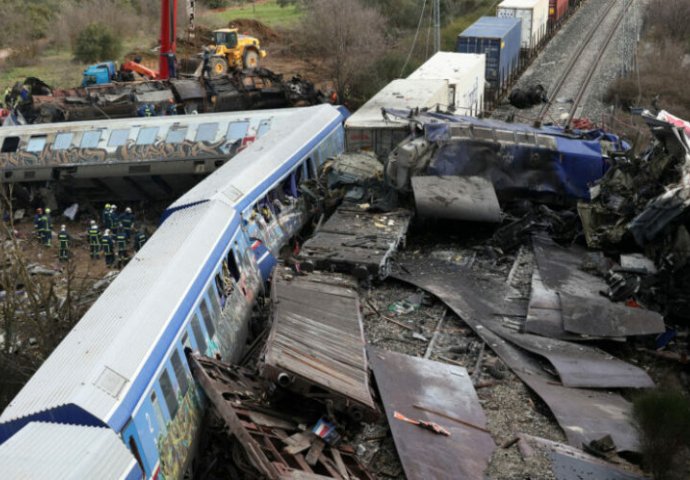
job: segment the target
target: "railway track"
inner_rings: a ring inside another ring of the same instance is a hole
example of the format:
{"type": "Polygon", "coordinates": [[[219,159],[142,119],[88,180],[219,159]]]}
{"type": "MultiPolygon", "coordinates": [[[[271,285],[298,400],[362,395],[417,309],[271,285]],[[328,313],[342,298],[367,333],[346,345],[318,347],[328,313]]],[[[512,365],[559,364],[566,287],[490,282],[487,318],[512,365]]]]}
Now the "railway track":
{"type": "Polygon", "coordinates": [[[534,123],[542,124],[547,118],[558,124],[559,117],[554,119],[556,98],[565,97],[572,98],[572,103],[566,118],[565,128],[569,127],[588,91],[591,82],[604,56],[611,41],[614,37],[634,0],[610,1],[603,13],[589,31],[566,66],[554,85],[550,89],[548,103],[544,104],[538,113],[534,123]]]}

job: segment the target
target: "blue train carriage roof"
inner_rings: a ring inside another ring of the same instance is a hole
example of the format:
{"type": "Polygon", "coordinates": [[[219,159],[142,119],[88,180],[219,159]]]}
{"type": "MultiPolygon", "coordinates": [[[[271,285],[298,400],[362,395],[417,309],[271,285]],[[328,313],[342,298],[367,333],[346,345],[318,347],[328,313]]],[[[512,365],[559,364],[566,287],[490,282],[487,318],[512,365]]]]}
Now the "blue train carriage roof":
{"type": "Polygon", "coordinates": [[[504,38],[507,34],[515,28],[521,28],[521,18],[511,18],[486,16],[479,19],[458,35],[462,37],[499,38],[504,38]]]}
{"type": "Polygon", "coordinates": [[[4,479],[51,480],[76,480],[102,478],[118,480],[133,480],[142,478],[142,473],[138,464],[117,434],[110,429],[40,422],[31,422],[0,447],[0,472],[4,479]]]}
{"type": "Polygon", "coordinates": [[[327,104],[299,109],[286,121],[272,127],[269,132],[220,168],[205,181],[197,185],[171,205],[165,215],[172,211],[212,199],[218,199],[236,207],[240,213],[274,184],[292,168],[300,158],[313,149],[316,145],[339,125],[343,123],[346,118],[342,109],[327,104]]]}
{"type": "Polygon", "coordinates": [[[159,229],[129,263],[33,376],[0,416],[0,442],[5,440],[30,420],[45,420],[86,425],[109,426],[116,431],[120,431],[167,352],[168,345],[177,333],[192,305],[204,286],[202,280],[209,277],[211,268],[219,262],[233,232],[239,229],[239,217],[231,207],[220,202],[208,202],[175,213],[159,229]]]}

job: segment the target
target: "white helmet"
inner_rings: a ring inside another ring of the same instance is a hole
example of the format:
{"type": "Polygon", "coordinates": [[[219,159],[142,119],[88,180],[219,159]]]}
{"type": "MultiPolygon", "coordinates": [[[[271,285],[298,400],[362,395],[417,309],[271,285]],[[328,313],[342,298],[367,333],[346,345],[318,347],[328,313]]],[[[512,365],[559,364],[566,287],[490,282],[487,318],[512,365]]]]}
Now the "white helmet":
{"type": "Polygon", "coordinates": [[[92,226],[95,226],[96,225],[96,221],[92,219],[90,222],[91,227],[92,226]]]}
{"type": "Polygon", "coordinates": [[[111,233],[109,229],[106,229],[104,233],[104,235],[110,235],[110,233],[111,233]]]}
{"type": "Polygon", "coordinates": [[[66,229],[66,225],[62,224],[60,228],[64,231],[66,229]]]}
{"type": "Polygon", "coordinates": [[[117,209],[117,205],[113,204],[111,206],[111,210],[115,210],[117,209]]]}
{"type": "Polygon", "coordinates": [[[125,211],[128,213],[131,213],[132,211],[130,207],[126,207],[125,211]]]}

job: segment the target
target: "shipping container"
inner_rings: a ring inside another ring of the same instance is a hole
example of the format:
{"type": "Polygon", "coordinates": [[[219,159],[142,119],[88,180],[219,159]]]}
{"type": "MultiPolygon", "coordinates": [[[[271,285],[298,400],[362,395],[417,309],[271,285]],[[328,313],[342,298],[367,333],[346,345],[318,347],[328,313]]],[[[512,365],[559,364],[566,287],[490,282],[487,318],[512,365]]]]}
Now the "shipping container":
{"type": "Polygon", "coordinates": [[[504,0],[497,6],[497,17],[502,18],[520,18],[522,21],[521,48],[529,55],[534,53],[546,36],[548,28],[548,22],[549,0],[504,0]]]}
{"type": "Polygon", "coordinates": [[[490,88],[486,95],[487,99],[498,94],[507,87],[513,75],[518,70],[520,59],[521,27],[521,20],[517,18],[482,17],[458,36],[456,47],[457,52],[462,53],[486,54],[486,63],[485,78],[490,88]]]}
{"type": "Polygon", "coordinates": [[[475,116],[479,115],[483,110],[485,83],[485,69],[486,63],[484,54],[467,54],[451,52],[438,52],[406,78],[411,79],[441,79],[448,80],[450,88],[454,91],[454,102],[452,110],[457,114],[475,116]]]}
{"type": "Polygon", "coordinates": [[[397,79],[387,85],[345,121],[346,143],[347,151],[354,152],[362,150],[372,151],[381,156],[385,156],[403,140],[409,135],[409,124],[405,119],[389,118],[384,118],[382,108],[407,109],[439,109],[446,112],[448,106],[454,104],[453,91],[450,87],[448,80],[440,79],[397,79]]]}
{"type": "Polygon", "coordinates": [[[569,7],[569,0],[549,0],[549,29],[555,28],[562,20],[565,15],[568,11],[569,7]]]}

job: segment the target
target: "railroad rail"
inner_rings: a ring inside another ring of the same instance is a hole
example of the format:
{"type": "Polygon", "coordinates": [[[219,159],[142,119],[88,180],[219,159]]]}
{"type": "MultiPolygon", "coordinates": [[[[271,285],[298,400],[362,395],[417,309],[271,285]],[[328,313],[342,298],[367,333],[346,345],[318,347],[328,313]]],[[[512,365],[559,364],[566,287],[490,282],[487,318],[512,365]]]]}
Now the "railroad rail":
{"type": "Polygon", "coordinates": [[[549,114],[555,102],[561,92],[577,66],[589,65],[586,69],[586,75],[580,83],[576,94],[573,98],[573,103],[569,111],[565,128],[569,127],[589,87],[591,81],[610,43],[634,0],[628,0],[616,18],[612,26],[606,33],[602,47],[598,48],[596,56],[593,60],[587,59],[584,54],[597,36],[599,29],[610,16],[611,12],[619,2],[610,2],[598,20],[588,32],[585,41],[576,49],[576,54],[572,56],[565,69],[550,92],[548,102],[542,106],[534,123],[540,125],[549,114]]]}

